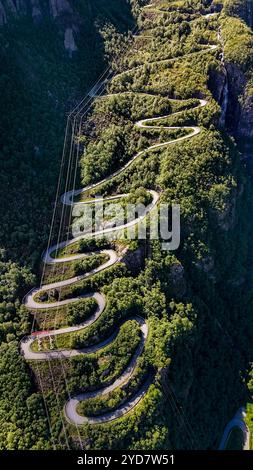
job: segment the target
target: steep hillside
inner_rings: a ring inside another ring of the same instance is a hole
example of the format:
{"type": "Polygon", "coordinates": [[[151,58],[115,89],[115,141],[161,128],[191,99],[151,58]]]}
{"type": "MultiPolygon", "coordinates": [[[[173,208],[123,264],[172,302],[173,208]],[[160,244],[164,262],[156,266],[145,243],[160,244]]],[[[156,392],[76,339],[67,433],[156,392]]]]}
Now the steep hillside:
{"type": "MultiPolygon", "coordinates": [[[[226,0],[224,4],[224,11],[225,15],[222,23],[224,39],[224,55],[227,72],[228,82],[228,94],[226,120],[229,129],[234,135],[238,144],[241,154],[241,159],[246,165],[247,169],[252,177],[253,161],[253,135],[252,131],[253,121],[253,63],[252,59],[253,49],[253,13],[252,2],[239,0],[226,0]]],[[[252,378],[253,374],[252,357],[248,368],[247,387],[246,423],[250,432],[250,449],[253,449],[253,427],[252,423],[253,401],[253,397],[252,378]]],[[[247,344],[250,349],[250,340],[247,336],[245,341],[249,341],[247,344]]],[[[249,311],[249,318],[252,318],[252,308],[249,311]]]]}
{"type": "Polygon", "coordinates": [[[252,59],[253,37],[252,29],[253,17],[252,2],[242,1],[228,0],[224,2],[223,20],[221,16],[221,26],[224,49],[225,68],[227,72],[227,97],[226,124],[229,130],[236,138],[244,157],[244,160],[247,161],[250,172],[252,175],[252,150],[253,134],[252,130],[253,126],[253,64],[252,59]]]}
{"type": "Polygon", "coordinates": [[[119,13],[118,2],[94,1],[74,2],[62,1],[14,2],[10,0],[1,4],[5,7],[5,24],[0,27],[0,58],[3,71],[0,84],[2,114],[0,124],[2,144],[1,155],[2,168],[1,181],[1,199],[6,202],[1,208],[1,218],[3,222],[0,235],[0,242],[13,259],[22,257],[25,262],[34,263],[38,258],[46,240],[58,173],[67,113],[85,93],[106,66],[103,48],[103,39],[100,33],[101,28],[108,23],[113,24],[121,31],[132,28],[134,23],[129,4],[123,0],[120,1],[122,7],[119,13]],[[69,27],[73,30],[74,44],[70,37],[69,27]]]}
{"type": "Polygon", "coordinates": [[[27,367],[19,356],[18,341],[31,327],[29,318],[24,310],[20,309],[20,302],[28,287],[35,283],[35,278],[30,272],[39,261],[48,236],[62,153],[66,115],[91,86],[107,65],[104,50],[104,41],[100,31],[107,25],[123,32],[135,26],[130,4],[126,0],[109,1],[105,0],[79,1],[57,0],[28,0],[24,1],[2,0],[0,4],[0,60],[1,64],[0,91],[1,115],[0,119],[1,159],[0,189],[1,197],[1,220],[0,241],[1,251],[0,274],[1,281],[0,296],[0,339],[1,343],[0,376],[1,399],[0,408],[1,421],[0,448],[27,448],[45,446],[48,439],[48,426],[40,397],[32,392],[37,389],[27,367]]]}
{"type": "Polygon", "coordinates": [[[246,385],[252,358],[253,329],[252,244],[252,184],[238,148],[243,136],[250,140],[251,99],[252,33],[242,18],[251,23],[248,2],[229,0],[225,2],[154,0],[150,5],[141,0],[131,2],[139,29],[134,35],[126,35],[126,17],[131,25],[135,23],[127,1],[120,17],[115,2],[59,1],[30,2],[30,8],[24,10],[22,2],[15,2],[15,11],[4,1],[1,9],[3,46],[2,52],[8,74],[3,81],[9,119],[4,123],[6,144],[2,160],[6,166],[4,195],[7,199],[3,239],[8,252],[32,262],[38,260],[40,251],[44,250],[37,280],[27,268],[7,261],[3,252],[1,287],[2,291],[1,324],[2,353],[0,366],[1,412],[0,448],[165,449],[217,449],[225,425],[239,407],[247,402],[252,387],[246,385]],[[82,37],[84,12],[90,14],[91,36],[98,51],[111,62],[111,77],[92,93],[94,99],[83,121],[78,115],[71,129],[68,171],[62,175],[63,194],[57,206],[59,215],[47,247],[46,238],[58,158],[63,115],[90,80],[86,72],[95,50],[82,37]],[[181,222],[180,246],[173,252],[165,250],[161,240],[141,239],[124,239],[127,224],[123,223],[120,231],[113,231],[112,200],[119,200],[124,215],[127,203],[141,203],[150,234],[149,216],[161,203],[180,204],[181,222]],[[113,236],[108,239],[83,236],[87,221],[84,209],[71,219],[70,207],[93,207],[96,194],[106,197],[106,227],[113,236]],[[100,26],[115,17],[118,29],[100,26]],[[79,239],[71,238],[71,229],[79,227],[79,239]],[[80,166],[76,167],[73,155],[80,154],[80,166]],[[51,129],[53,107],[57,130],[51,129]],[[72,48],[66,47],[66,29],[68,35],[72,48]],[[10,99],[13,83],[16,100],[10,99]],[[31,30],[35,34],[31,49],[31,30]]]}

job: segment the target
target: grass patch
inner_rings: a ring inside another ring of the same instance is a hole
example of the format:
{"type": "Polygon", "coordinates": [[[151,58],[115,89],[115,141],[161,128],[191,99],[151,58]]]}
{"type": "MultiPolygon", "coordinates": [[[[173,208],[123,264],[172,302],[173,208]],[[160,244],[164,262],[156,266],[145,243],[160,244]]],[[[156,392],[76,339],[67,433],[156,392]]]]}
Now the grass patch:
{"type": "Polygon", "coordinates": [[[40,311],[34,313],[37,324],[39,328],[44,330],[51,329],[57,329],[61,327],[65,327],[75,325],[84,321],[90,317],[95,311],[97,307],[97,301],[92,297],[82,299],[71,304],[64,305],[57,308],[47,309],[40,311]]]}
{"type": "MultiPolygon", "coordinates": [[[[93,254],[78,260],[51,265],[47,265],[45,271],[45,276],[44,280],[45,284],[57,282],[66,279],[70,279],[77,276],[87,273],[101,266],[106,263],[109,259],[109,255],[105,253],[99,253],[97,254],[93,254]]],[[[57,295],[52,292],[48,294],[45,292],[39,293],[35,296],[36,300],[40,301],[47,302],[58,300],[57,295]]]]}
{"type": "Polygon", "coordinates": [[[62,258],[68,256],[84,253],[93,251],[94,250],[104,249],[109,247],[110,246],[107,239],[103,237],[99,238],[96,238],[92,237],[94,238],[89,238],[81,240],[79,240],[63,248],[57,250],[51,253],[51,257],[54,258],[62,258]]]}
{"type": "MultiPolygon", "coordinates": [[[[73,346],[73,338],[76,334],[76,331],[71,333],[66,333],[54,336],[50,338],[46,337],[40,339],[40,347],[39,349],[38,339],[31,344],[31,350],[35,352],[42,351],[47,351],[61,349],[71,349],[73,346]]],[[[112,344],[117,344],[118,346],[122,347],[119,341],[120,337],[122,341],[123,334],[121,333],[130,327],[125,327],[125,324],[121,326],[120,331],[118,335],[112,344]]],[[[125,323],[132,325],[134,331],[138,331],[137,337],[139,338],[139,326],[137,322],[132,320],[125,323]]],[[[111,349],[111,343],[103,349],[103,353],[100,354],[101,357],[107,356],[108,351],[111,349]]],[[[129,344],[133,345],[131,342],[129,344]]]]}
{"type": "Polygon", "coordinates": [[[246,423],[249,429],[250,433],[250,450],[252,450],[253,448],[253,403],[247,403],[246,412],[246,423]]]}
{"type": "Polygon", "coordinates": [[[123,387],[117,387],[112,391],[105,395],[101,395],[97,397],[94,397],[78,403],[77,407],[77,411],[80,415],[87,416],[95,416],[103,414],[112,411],[116,409],[124,403],[130,398],[137,393],[137,392],[143,384],[146,379],[148,375],[148,368],[143,357],[140,357],[137,362],[135,369],[131,378],[123,387]]]}
{"type": "Polygon", "coordinates": [[[63,248],[61,248],[51,253],[51,257],[55,259],[58,258],[65,258],[63,257],[74,255],[80,252],[80,243],[81,242],[77,241],[76,242],[63,248]]]}

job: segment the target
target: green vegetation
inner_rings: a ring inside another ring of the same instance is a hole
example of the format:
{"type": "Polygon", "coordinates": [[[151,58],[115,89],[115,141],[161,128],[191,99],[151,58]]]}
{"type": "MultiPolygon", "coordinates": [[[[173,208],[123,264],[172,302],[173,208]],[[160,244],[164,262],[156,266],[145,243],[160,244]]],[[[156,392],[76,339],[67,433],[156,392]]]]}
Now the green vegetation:
{"type": "Polygon", "coordinates": [[[246,423],[249,429],[250,435],[250,450],[252,450],[253,448],[253,404],[251,403],[247,403],[246,412],[246,423]]]}
{"type": "Polygon", "coordinates": [[[253,371],[252,364],[251,364],[248,375],[247,385],[248,393],[247,399],[246,414],[246,423],[249,429],[250,435],[250,448],[252,451],[253,447],[253,371]]]}
{"type": "Polygon", "coordinates": [[[31,384],[28,368],[20,355],[17,338],[21,337],[29,330],[28,315],[26,309],[21,306],[17,298],[27,291],[34,282],[34,278],[27,268],[22,268],[15,263],[5,260],[5,254],[1,251],[0,274],[0,338],[1,342],[0,349],[0,373],[1,413],[0,450],[6,449],[10,450],[17,449],[46,449],[50,447],[50,438],[41,395],[35,392],[31,384]]]}
{"type": "Polygon", "coordinates": [[[38,328],[47,330],[53,328],[55,329],[61,327],[69,326],[73,326],[82,322],[92,316],[95,311],[97,307],[97,303],[95,299],[91,297],[87,297],[75,302],[75,303],[48,309],[46,308],[32,313],[35,317],[38,328]]]}
{"type": "MultiPolygon", "coordinates": [[[[61,334],[49,337],[41,338],[40,342],[41,344],[40,348],[38,347],[38,343],[37,339],[31,346],[32,350],[38,352],[39,350],[44,351],[48,350],[67,349],[72,349],[73,345],[75,346],[75,338],[74,334],[66,333],[61,334]]],[[[111,356],[115,350],[114,348],[119,346],[120,342],[124,336],[124,331],[130,331],[130,328],[132,325],[134,333],[134,326],[136,325],[130,323],[130,327],[129,328],[122,326],[123,333],[119,333],[117,339],[113,345],[109,344],[109,346],[104,350],[106,355],[109,349],[111,356]]],[[[135,341],[133,336],[129,339],[131,346],[133,345],[134,350],[136,346],[135,341]]],[[[124,352],[126,358],[128,357],[125,351],[124,352]]],[[[126,344],[127,346],[127,337],[126,339],[126,344]]],[[[129,355],[130,357],[131,352],[130,350],[129,355]]],[[[98,337],[97,340],[101,340],[98,337]]],[[[124,350],[122,344],[121,347],[124,350]]]]}
{"type": "Polygon", "coordinates": [[[222,27],[222,35],[224,39],[225,43],[225,48],[226,60],[235,64],[241,67],[243,71],[247,71],[253,66],[252,60],[253,38],[253,34],[250,28],[243,22],[239,18],[231,17],[225,17],[221,23],[222,27]]]}
{"type": "Polygon", "coordinates": [[[89,238],[80,240],[69,245],[63,248],[51,253],[52,258],[61,258],[72,255],[80,253],[85,253],[101,249],[109,248],[110,246],[107,239],[100,237],[102,238],[89,238]]]}
{"type": "Polygon", "coordinates": [[[252,29],[247,25],[251,24],[250,12],[246,3],[241,0],[226,0],[224,6],[224,12],[221,18],[222,35],[224,42],[224,49],[226,60],[234,69],[236,66],[236,74],[238,82],[238,96],[233,98],[235,101],[239,101],[241,106],[246,106],[247,97],[252,97],[253,93],[253,63],[252,59],[253,49],[253,34],[252,29]]]}
{"type": "Polygon", "coordinates": [[[97,303],[95,299],[93,298],[89,298],[84,300],[82,300],[71,305],[69,305],[68,310],[68,324],[71,325],[75,325],[80,323],[86,320],[93,313],[94,313],[97,307],[97,303]]]}
{"type": "MultiPolygon", "coordinates": [[[[138,322],[131,320],[122,325],[115,339],[107,345],[100,349],[95,353],[73,357],[70,362],[71,370],[68,371],[68,383],[72,394],[91,389],[103,387],[111,383],[117,377],[121,374],[127,365],[139,343],[140,339],[140,332],[138,322]]],[[[59,335],[59,338],[54,337],[55,345],[59,345],[60,348],[69,347],[66,339],[60,338],[65,335],[59,335]]],[[[42,339],[42,343],[43,350],[50,349],[50,344],[42,339]]],[[[42,364],[40,367],[48,369],[48,365],[42,364]]]]}
{"type": "Polygon", "coordinates": [[[104,264],[108,261],[109,257],[106,253],[102,253],[98,254],[94,254],[79,260],[72,262],[65,262],[57,264],[51,265],[47,265],[45,269],[44,282],[48,284],[64,279],[72,278],[72,277],[88,273],[94,269],[104,264]]]}
{"type": "MultiPolygon", "coordinates": [[[[108,97],[96,98],[82,126],[80,176],[84,185],[98,181],[121,167],[140,151],[145,152],[124,171],[84,196],[129,194],[122,202],[150,202],[149,189],[161,190],[161,202],[179,203],[181,208],[181,245],[174,254],[163,250],[160,241],[131,242],[132,256],[139,264],[134,275],[122,262],[61,290],[60,300],[67,299],[94,292],[102,292],[106,298],[106,306],[100,317],[88,327],[72,334],[55,335],[52,345],[47,338],[42,341],[43,349],[90,347],[113,336],[112,341],[93,354],[72,357],[68,360],[29,361],[35,379],[32,386],[27,366],[18,352],[17,340],[30,331],[28,312],[19,302],[35,281],[28,268],[7,259],[1,265],[1,333],[3,357],[0,387],[2,395],[0,415],[4,431],[0,433],[0,448],[52,448],[54,439],[59,449],[68,447],[63,432],[63,407],[70,395],[96,389],[112,383],[122,374],[140,343],[140,328],[132,316],[141,315],[148,324],[148,338],[130,381],[110,393],[81,403],[78,408],[83,414],[94,415],[115,409],[136,393],[149,377],[150,383],[147,393],[131,411],[119,419],[99,426],[85,425],[80,427],[80,434],[88,449],[215,449],[224,426],[235,408],[250,396],[251,381],[246,389],[245,381],[252,358],[253,330],[252,249],[252,188],[247,173],[242,165],[235,141],[219,128],[220,107],[211,94],[213,82],[224,73],[220,58],[222,48],[217,39],[218,28],[221,24],[226,61],[250,74],[251,32],[239,18],[231,17],[227,5],[220,17],[202,18],[212,3],[208,0],[158,2],[150,9],[139,10],[145,2],[136,0],[131,3],[141,29],[140,37],[136,39],[130,34],[119,35],[112,25],[101,24],[100,49],[103,37],[104,50],[98,49],[111,60],[115,76],[107,86],[108,97]],[[151,117],[150,124],[173,126],[199,126],[201,132],[192,138],[146,152],[150,145],[180,136],[182,131],[158,131],[137,128],[136,121],[151,117]],[[47,406],[52,432],[50,437],[41,398],[42,394],[47,406]],[[137,248],[142,248],[146,262],[139,263],[137,248]],[[113,60],[111,46],[121,54],[121,59],[113,60]],[[200,98],[208,101],[206,106],[197,108],[200,98]],[[16,400],[7,399],[6,391],[15,395],[16,400]],[[123,45],[130,45],[128,53],[123,53],[123,45]],[[215,44],[218,48],[208,49],[208,44],[215,44]],[[12,376],[5,368],[9,362],[12,376]]],[[[54,182],[56,154],[60,144],[61,129],[55,131],[43,121],[33,133],[34,123],[42,111],[39,105],[32,120],[19,132],[20,122],[27,98],[22,92],[9,116],[10,123],[15,115],[13,128],[5,131],[10,143],[3,158],[7,176],[13,170],[15,202],[21,201],[14,212],[12,198],[4,222],[2,238],[8,238],[7,248],[31,266],[38,262],[49,219],[54,182]],[[38,164],[32,150],[24,160],[19,143],[23,134],[35,137],[43,133],[43,156],[38,164]],[[26,204],[26,217],[36,221],[34,227],[24,226],[21,208],[26,204]],[[31,182],[32,201],[19,196],[27,193],[27,181],[31,182]],[[42,214],[38,211],[43,200],[42,214]],[[39,174],[33,178],[34,168],[39,174]]],[[[45,310],[35,314],[40,328],[78,324],[91,316],[96,306],[94,299],[79,300],[68,306],[50,310],[43,321],[47,302],[60,298],[56,291],[45,300],[45,310]]],[[[111,246],[104,240],[89,239],[73,244],[53,255],[62,257],[90,251],[89,259],[67,263],[64,276],[89,270],[104,260],[91,252],[111,246]]],[[[69,71],[65,57],[60,56],[60,74],[67,75],[59,89],[59,103],[77,93],[76,75],[83,81],[87,68],[86,58],[75,57],[69,71]]],[[[112,3],[111,17],[116,14],[116,24],[124,22],[117,2],[102,0],[100,11],[97,0],[91,17],[98,19],[97,11],[106,16],[112,3]]],[[[7,81],[13,78],[15,60],[3,51],[7,81]]],[[[43,97],[41,105],[57,123],[65,111],[56,107],[51,113],[43,97]]],[[[61,241],[68,235],[69,209],[63,211],[61,241]]],[[[49,70],[41,75],[49,87],[57,72],[51,61],[49,70]]],[[[72,448],[77,438],[75,426],[65,423],[72,448]]],[[[239,446],[239,432],[230,435],[229,448],[239,446]]],[[[21,90],[22,75],[15,72],[16,90],[21,90]]],[[[45,42],[42,59],[38,61],[38,68],[44,62],[48,46],[45,42]]],[[[31,102],[39,102],[32,85],[31,102]]],[[[6,36],[9,41],[17,36],[14,30],[6,36]]],[[[10,90],[7,85],[4,100],[10,100],[10,90]]],[[[72,176],[66,180],[67,190],[71,190],[72,176]]],[[[46,279],[54,279],[49,268],[46,279]]],[[[55,35],[50,33],[47,40],[51,42],[55,35]]],[[[112,246],[121,247],[116,239],[112,246]]]]}
{"type": "Polygon", "coordinates": [[[0,382],[1,404],[1,419],[0,446],[1,450],[22,450],[26,449],[41,450],[50,448],[50,438],[48,430],[48,426],[44,410],[42,397],[38,393],[34,393],[31,387],[28,369],[19,353],[17,343],[13,340],[10,344],[2,343],[0,349],[0,382]]]}
{"type": "Polygon", "coordinates": [[[34,24],[30,15],[22,16],[15,21],[10,19],[7,25],[0,28],[0,58],[3,69],[0,85],[1,109],[9,110],[7,116],[1,116],[0,126],[2,143],[1,154],[1,201],[7,201],[8,212],[2,204],[0,242],[8,251],[8,255],[15,259],[20,259],[32,265],[38,262],[47,241],[57,178],[59,173],[59,166],[62,149],[66,114],[92,84],[106,66],[103,51],[103,42],[100,31],[104,24],[111,23],[121,31],[133,26],[133,20],[129,6],[125,0],[119,0],[116,5],[115,0],[90,0],[83,2],[72,2],[74,11],[83,18],[77,42],[78,50],[71,60],[64,48],[63,33],[60,26],[45,11],[43,19],[39,24],[34,24]],[[12,174],[11,192],[9,186],[9,174],[12,174]]]}
{"type": "MultiPolygon", "coordinates": [[[[114,24],[117,30],[123,31],[134,24],[129,4],[124,0],[95,0],[84,2],[74,2],[70,0],[77,14],[86,19],[79,29],[81,33],[77,39],[78,52],[70,59],[64,48],[64,32],[62,23],[52,19],[44,9],[45,2],[41,2],[43,9],[43,20],[38,24],[34,24],[30,15],[14,17],[10,14],[7,25],[0,26],[0,58],[3,72],[0,81],[0,97],[2,113],[0,119],[1,149],[0,153],[1,167],[1,227],[0,236],[1,254],[0,333],[1,349],[0,386],[1,392],[0,415],[0,449],[39,449],[54,448],[56,441],[61,447],[60,426],[53,430],[53,437],[50,435],[41,392],[19,352],[19,340],[31,331],[32,317],[21,304],[22,298],[37,281],[31,271],[36,272],[41,254],[47,242],[62,148],[66,112],[70,110],[106,66],[103,48],[103,40],[100,30],[104,23],[114,24]]],[[[53,319],[48,320],[49,324],[53,325],[53,319]]]]}
{"type": "Polygon", "coordinates": [[[148,372],[144,362],[140,359],[138,364],[132,376],[130,381],[123,385],[123,387],[115,389],[107,394],[102,395],[94,398],[90,398],[86,400],[79,403],[77,408],[78,414],[86,416],[93,416],[100,415],[105,413],[116,409],[125,402],[129,398],[135,395],[143,384],[144,380],[147,379],[148,372]]]}
{"type": "Polygon", "coordinates": [[[132,288],[135,284],[134,280],[123,279],[125,280],[115,280],[110,290],[105,288],[104,291],[106,295],[107,302],[105,310],[96,322],[91,325],[88,329],[79,332],[75,335],[71,335],[72,341],[72,347],[77,348],[89,346],[95,344],[99,341],[104,339],[114,332],[117,325],[122,320],[131,315],[138,314],[139,310],[140,299],[138,293],[129,296],[129,292],[132,292],[132,288]]]}

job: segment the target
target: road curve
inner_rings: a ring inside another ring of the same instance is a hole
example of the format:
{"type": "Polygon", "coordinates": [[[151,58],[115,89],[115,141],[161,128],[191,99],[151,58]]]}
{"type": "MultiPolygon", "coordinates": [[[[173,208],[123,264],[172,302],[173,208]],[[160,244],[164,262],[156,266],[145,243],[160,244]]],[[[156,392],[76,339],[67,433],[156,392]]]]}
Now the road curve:
{"type": "MultiPolygon", "coordinates": [[[[131,378],[138,358],[143,350],[148,333],[148,326],[144,319],[137,316],[133,316],[127,319],[135,319],[140,324],[141,336],[140,342],[126,369],[111,385],[95,391],[82,393],[70,399],[65,405],[64,410],[66,418],[72,424],[81,425],[87,422],[95,424],[110,421],[122,416],[133,408],[145,394],[151,382],[150,377],[138,392],[115,410],[99,416],[87,417],[79,415],[77,411],[77,404],[86,399],[105,395],[128,382],[131,378]]],[[[92,297],[96,299],[98,305],[94,314],[82,324],[55,330],[51,332],[40,333],[40,337],[53,336],[68,333],[75,332],[88,327],[97,320],[104,310],[106,302],[104,296],[99,293],[92,293],[73,298],[47,303],[37,301],[34,297],[43,291],[59,288],[70,285],[99,272],[120,261],[118,254],[113,250],[100,250],[109,256],[109,260],[90,272],[65,280],[44,285],[39,288],[34,288],[25,296],[24,301],[26,307],[33,310],[50,309],[70,303],[86,297],[92,297]]],[[[139,120],[135,125],[139,128],[166,129],[175,130],[186,130],[187,134],[178,138],[155,144],[138,153],[123,166],[102,180],[81,189],[66,192],[61,198],[61,202],[66,205],[94,204],[93,200],[85,200],[75,203],[74,198],[91,190],[114,178],[127,169],[133,162],[146,153],[193,137],[202,131],[198,126],[172,126],[154,125],[153,122],[180,114],[179,111],[169,115],[139,120]]],[[[104,228],[92,234],[85,233],[76,238],[49,247],[43,254],[42,259],[45,264],[63,263],[86,257],[88,254],[80,253],[55,259],[52,254],[58,250],[72,244],[81,239],[97,235],[105,235],[117,230],[124,229],[139,223],[158,203],[160,194],[153,190],[149,190],[152,196],[152,201],[147,207],[144,214],[138,218],[120,227],[114,227],[104,228]]],[[[43,360],[65,358],[69,358],[73,356],[93,353],[104,347],[114,340],[117,335],[118,330],[107,339],[93,346],[77,350],[72,349],[43,351],[35,352],[31,350],[32,343],[37,339],[33,336],[28,336],[21,341],[21,352],[27,360],[43,360]]],[[[199,104],[191,109],[196,109],[206,105],[207,101],[199,98],[199,104]]],[[[127,195],[121,195],[105,197],[103,201],[118,199],[127,195]]],[[[217,45],[209,45],[197,53],[216,49],[217,45]]],[[[96,89],[92,93],[95,98],[96,89]]],[[[166,59],[161,62],[170,60],[166,59]]]]}
{"type": "MultiPolygon", "coordinates": [[[[109,386],[93,391],[80,394],[68,401],[65,406],[65,415],[70,422],[80,425],[86,422],[95,423],[100,423],[105,421],[109,421],[118,417],[125,413],[123,410],[129,409],[130,401],[127,402],[122,408],[121,412],[117,409],[117,416],[115,416],[115,411],[102,416],[92,417],[87,417],[79,415],[76,410],[77,406],[80,402],[90,398],[93,398],[106,395],[129,381],[134,371],[137,360],[143,350],[148,333],[148,327],[143,318],[137,316],[133,316],[128,319],[131,320],[135,320],[139,323],[141,331],[141,340],[129,364],[122,374],[109,386]]],[[[137,403],[142,395],[144,390],[142,387],[134,397],[134,401],[137,403]]],[[[99,345],[93,347],[93,353],[102,347],[99,345]]],[[[104,342],[103,347],[111,342],[112,338],[111,336],[108,341],[104,342]]]]}
{"type": "MultiPolygon", "coordinates": [[[[21,346],[21,350],[25,358],[29,360],[35,360],[58,359],[62,357],[68,358],[76,356],[91,354],[95,353],[109,344],[115,339],[118,333],[119,328],[110,335],[111,336],[104,340],[94,345],[87,347],[78,349],[67,349],[48,351],[40,352],[42,351],[32,351],[31,348],[32,344],[37,338],[33,336],[26,337],[26,340],[22,342],[21,346]]],[[[84,329],[94,323],[102,312],[102,307],[98,308],[98,312],[93,315],[90,319],[84,322],[77,327],[69,327],[63,328],[50,332],[50,337],[52,337],[60,334],[69,333],[84,329]]],[[[144,339],[143,344],[147,336],[148,327],[144,320],[138,316],[132,316],[127,318],[127,320],[135,320],[139,323],[142,333],[144,339]]],[[[40,338],[44,338],[49,336],[48,331],[39,335],[40,338]]]]}
{"type": "MultiPolygon", "coordinates": [[[[152,118],[148,118],[140,120],[135,123],[135,127],[142,128],[162,129],[169,130],[186,130],[190,132],[181,137],[160,143],[155,144],[137,153],[124,165],[119,169],[115,171],[110,175],[96,183],[89,185],[84,188],[69,191],[62,195],[61,200],[62,203],[68,205],[74,205],[74,197],[84,194],[88,191],[92,190],[111,180],[125,171],[136,160],[147,152],[161,148],[190,138],[200,133],[201,130],[199,126],[177,126],[149,125],[146,123],[173,117],[180,114],[181,110],[172,114],[160,116],[152,118]]],[[[199,104],[190,109],[197,109],[203,107],[207,104],[207,101],[203,99],[199,99],[199,104]]],[[[125,195],[120,195],[102,199],[96,199],[97,203],[101,200],[107,201],[115,198],[116,199],[125,196],[125,195]]],[[[159,195],[154,191],[149,190],[155,200],[155,205],[159,197],[159,195]]],[[[78,205],[83,204],[90,204],[95,202],[95,198],[94,201],[81,201],[77,203],[78,205]]],[[[56,251],[57,247],[55,246],[50,249],[50,253],[56,251]]],[[[70,244],[79,239],[79,237],[67,242],[70,244]]],[[[65,242],[63,242],[58,246],[63,248],[65,242]]],[[[100,234],[106,233],[108,230],[103,230],[100,234]]],[[[174,99],[170,101],[181,101],[174,99]]],[[[82,235],[80,239],[85,238],[82,235]]],[[[109,228],[108,232],[112,230],[109,228]]],[[[118,228],[114,229],[118,231],[118,228]]],[[[97,232],[98,235],[101,232],[97,232]]],[[[124,228],[128,225],[126,224],[124,228]]]]}
{"type": "Polygon", "coordinates": [[[219,450],[225,450],[226,446],[230,433],[231,432],[233,428],[240,428],[243,434],[243,450],[250,450],[250,436],[249,429],[245,422],[246,412],[245,408],[241,407],[236,413],[226,426],[224,430],[222,438],[219,446],[219,450]]]}
{"type": "MultiPolygon", "coordinates": [[[[98,252],[108,254],[110,259],[98,267],[87,273],[79,275],[69,279],[43,285],[38,288],[34,288],[29,291],[24,298],[23,301],[27,308],[32,309],[47,309],[54,308],[71,303],[78,300],[82,297],[87,297],[87,295],[53,302],[40,302],[35,300],[34,297],[39,295],[40,293],[67,286],[75,283],[91,276],[111,266],[117,262],[119,258],[114,250],[102,250],[98,252]]],[[[82,255],[79,257],[81,258],[88,255],[82,255]]],[[[54,264],[51,260],[49,264],[54,264]]],[[[73,259],[77,259],[75,256],[73,259]]],[[[67,258],[63,258],[59,260],[65,259],[67,258]]]]}

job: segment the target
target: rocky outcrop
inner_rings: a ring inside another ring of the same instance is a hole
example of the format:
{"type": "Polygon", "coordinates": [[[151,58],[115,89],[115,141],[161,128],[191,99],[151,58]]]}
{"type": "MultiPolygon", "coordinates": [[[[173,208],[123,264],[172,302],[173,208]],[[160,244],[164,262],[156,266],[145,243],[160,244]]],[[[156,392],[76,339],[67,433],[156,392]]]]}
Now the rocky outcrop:
{"type": "MultiPolygon", "coordinates": [[[[252,142],[253,136],[253,98],[252,87],[247,84],[249,78],[243,69],[235,63],[228,62],[224,57],[227,74],[228,100],[227,104],[226,123],[229,129],[237,139],[248,139],[252,142]]],[[[224,2],[224,11],[227,16],[236,17],[242,19],[249,26],[253,29],[253,5],[252,0],[238,0],[234,1],[228,0],[224,2]]],[[[242,21],[242,26],[245,26],[242,21]]]]}
{"type": "Polygon", "coordinates": [[[241,4],[239,13],[241,18],[252,28],[253,26],[253,5],[252,0],[244,0],[241,4]]]}
{"type": "Polygon", "coordinates": [[[144,265],[145,257],[145,251],[143,247],[140,247],[133,251],[129,250],[128,250],[124,256],[123,255],[122,261],[133,274],[134,274],[138,273],[143,266],[144,265]]]}
{"type": "Polygon", "coordinates": [[[240,139],[242,138],[253,139],[253,97],[249,92],[246,75],[240,66],[235,63],[228,61],[224,52],[224,44],[221,33],[219,31],[219,37],[222,47],[221,62],[221,66],[220,70],[214,69],[209,72],[209,87],[214,97],[221,107],[220,126],[222,127],[226,126],[235,137],[240,139]]]}
{"type": "Polygon", "coordinates": [[[237,65],[233,63],[227,63],[226,65],[228,76],[229,96],[228,113],[230,116],[230,120],[236,128],[239,121],[241,112],[240,106],[239,97],[244,91],[246,85],[246,81],[245,76],[237,65]],[[236,116],[236,123],[234,120],[236,116]]]}
{"type": "Polygon", "coordinates": [[[64,44],[65,48],[68,52],[70,57],[72,57],[73,53],[77,51],[77,47],[74,39],[74,35],[73,28],[71,27],[67,27],[65,31],[64,44]]]}
{"type": "Polygon", "coordinates": [[[216,69],[210,69],[209,74],[208,87],[211,91],[214,98],[220,104],[222,100],[222,96],[225,83],[225,76],[223,72],[216,69]]]}
{"type": "Polygon", "coordinates": [[[224,10],[227,15],[230,16],[238,17],[245,21],[246,24],[252,28],[253,26],[253,5],[252,0],[241,0],[231,1],[226,0],[224,4],[224,10]]]}
{"type": "Polygon", "coordinates": [[[0,25],[4,25],[7,21],[6,13],[4,7],[0,1],[0,25]]]}
{"type": "Polygon", "coordinates": [[[242,100],[241,111],[238,124],[238,132],[239,136],[251,139],[253,139],[253,95],[247,95],[247,93],[246,92],[242,98],[242,100]]]}
{"type": "Polygon", "coordinates": [[[226,65],[228,76],[228,97],[227,116],[226,120],[229,128],[235,136],[240,139],[253,139],[253,96],[247,87],[247,81],[244,73],[236,64],[228,63],[226,65]]]}
{"type": "Polygon", "coordinates": [[[179,299],[183,297],[186,291],[186,283],[184,275],[184,269],[181,263],[177,262],[175,262],[175,263],[171,265],[169,272],[169,280],[171,292],[171,295],[177,299],[179,299]]]}
{"type": "Polygon", "coordinates": [[[5,24],[8,20],[8,13],[16,16],[22,14],[28,14],[32,11],[32,16],[36,21],[43,16],[43,10],[45,6],[52,17],[55,19],[64,15],[70,15],[74,12],[68,0],[47,0],[46,4],[41,0],[0,0],[0,24],[5,24]]]}
{"type": "Polygon", "coordinates": [[[56,18],[62,15],[68,14],[72,14],[73,12],[73,10],[71,6],[67,0],[49,0],[51,16],[52,14],[53,18],[56,18]]]}
{"type": "Polygon", "coordinates": [[[78,50],[75,40],[75,36],[79,33],[80,18],[74,11],[68,0],[49,0],[50,13],[53,18],[59,25],[64,31],[64,46],[70,57],[78,50]]]}
{"type": "Polygon", "coordinates": [[[13,14],[17,14],[19,10],[18,11],[19,4],[16,5],[13,0],[7,0],[6,3],[7,9],[11,9],[10,10],[13,14]]]}
{"type": "Polygon", "coordinates": [[[27,5],[24,0],[0,0],[0,25],[6,24],[8,21],[8,15],[12,15],[16,16],[20,14],[25,14],[27,11],[27,5]]]}
{"type": "Polygon", "coordinates": [[[42,20],[43,16],[42,10],[40,5],[40,1],[38,0],[31,0],[32,12],[32,16],[34,23],[38,23],[42,20]]]}
{"type": "Polygon", "coordinates": [[[68,0],[48,0],[44,1],[42,0],[0,0],[0,25],[3,25],[10,21],[12,16],[18,17],[25,14],[31,16],[35,25],[43,21],[44,16],[50,15],[57,24],[63,37],[64,46],[70,57],[77,51],[77,47],[75,37],[78,34],[80,25],[80,19],[77,13],[76,13],[68,0]]]}

